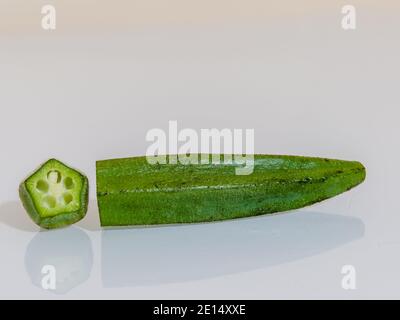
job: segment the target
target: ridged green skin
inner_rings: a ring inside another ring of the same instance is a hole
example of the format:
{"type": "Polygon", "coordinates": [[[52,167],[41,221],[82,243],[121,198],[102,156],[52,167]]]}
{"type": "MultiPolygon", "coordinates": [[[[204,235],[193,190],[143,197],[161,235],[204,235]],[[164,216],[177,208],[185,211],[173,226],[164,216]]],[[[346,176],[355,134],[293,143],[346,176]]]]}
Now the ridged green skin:
{"type": "Polygon", "coordinates": [[[101,226],[149,225],[156,224],[168,224],[205,222],[246,217],[296,209],[327,199],[346,191],[361,183],[365,178],[365,168],[360,162],[296,156],[254,155],[254,172],[249,175],[235,175],[236,164],[198,164],[194,165],[172,164],[161,164],[153,165],[148,163],[146,157],[138,157],[98,161],[96,167],[98,208],[99,207],[101,226]]]}
{"type": "Polygon", "coordinates": [[[32,174],[19,185],[19,193],[20,199],[25,209],[32,220],[39,226],[46,229],[52,229],[64,227],[72,224],[82,219],[86,214],[88,207],[88,200],[89,186],[87,177],[78,171],[67,166],[56,159],[50,159],[44,163],[32,174]],[[77,192],[79,195],[78,204],[75,209],[62,211],[51,216],[44,216],[41,208],[44,204],[37,201],[31,191],[28,190],[29,181],[33,179],[44,169],[51,170],[51,168],[55,168],[61,171],[71,172],[81,180],[80,188],[77,192]]]}

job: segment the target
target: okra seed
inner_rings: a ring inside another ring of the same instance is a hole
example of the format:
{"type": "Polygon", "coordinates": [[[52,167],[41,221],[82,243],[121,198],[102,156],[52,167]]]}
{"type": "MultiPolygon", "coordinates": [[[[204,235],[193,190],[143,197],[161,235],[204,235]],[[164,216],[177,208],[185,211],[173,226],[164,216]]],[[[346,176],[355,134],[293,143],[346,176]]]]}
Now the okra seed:
{"type": "Polygon", "coordinates": [[[61,173],[58,171],[56,170],[52,170],[48,172],[47,177],[49,181],[49,182],[54,183],[60,183],[61,181],[61,173]]]}
{"type": "Polygon", "coordinates": [[[70,193],[64,193],[63,196],[63,201],[65,205],[69,204],[71,201],[72,203],[73,197],[70,193]]]}
{"type": "Polygon", "coordinates": [[[69,190],[73,188],[74,187],[74,183],[72,179],[73,178],[68,177],[64,179],[64,185],[67,190],[69,190]]]}
{"type": "Polygon", "coordinates": [[[56,201],[55,197],[51,196],[47,196],[44,198],[44,202],[46,206],[50,208],[54,208],[56,205],[56,201]]]}
{"type": "Polygon", "coordinates": [[[44,193],[48,192],[49,188],[49,186],[47,182],[43,180],[39,180],[36,185],[36,189],[39,191],[44,193]]]}

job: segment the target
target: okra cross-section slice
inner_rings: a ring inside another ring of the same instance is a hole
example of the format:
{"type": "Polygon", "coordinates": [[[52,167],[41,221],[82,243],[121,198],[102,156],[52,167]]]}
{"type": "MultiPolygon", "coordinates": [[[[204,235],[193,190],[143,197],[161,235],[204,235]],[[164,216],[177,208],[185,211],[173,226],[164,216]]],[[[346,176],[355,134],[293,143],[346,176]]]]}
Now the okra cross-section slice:
{"type": "Polygon", "coordinates": [[[74,223],[80,220],[85,216],[88,206],[88,180],[86,176],[76,170],[69,167],[55,159],[51,159],[46,162],[36,171],[20,184],[19,191],[20,198],[24,207],[29,215],[36,224],[44,228],[49,229],[63,227],[74,223]]]}

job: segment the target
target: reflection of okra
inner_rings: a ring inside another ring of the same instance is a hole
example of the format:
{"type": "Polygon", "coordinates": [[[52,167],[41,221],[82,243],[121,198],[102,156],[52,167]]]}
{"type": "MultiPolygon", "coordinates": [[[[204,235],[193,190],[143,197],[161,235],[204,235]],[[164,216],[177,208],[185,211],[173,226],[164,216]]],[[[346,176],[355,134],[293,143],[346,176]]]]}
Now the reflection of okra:
{"type": "Polygon", "coordinates": [[[45,163],[35,172],[20,184],[19,192],[23,205],[34,222],[40,226],[48,229],[66,226],[74,223],[82,219],[86,214],[88,203],[88,180],[86,176],[55,159],[50,159],[45,163]]]}

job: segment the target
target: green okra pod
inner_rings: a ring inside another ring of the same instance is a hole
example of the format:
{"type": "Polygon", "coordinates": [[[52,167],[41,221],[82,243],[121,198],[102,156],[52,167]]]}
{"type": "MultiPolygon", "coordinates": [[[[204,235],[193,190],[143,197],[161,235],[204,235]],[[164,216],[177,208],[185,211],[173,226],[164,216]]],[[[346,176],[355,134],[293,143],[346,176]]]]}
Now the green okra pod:
{"type": "Polygon", "coordinates": [[[246,217],[296,209],[333,197],[350,189],[362,182],[365,178],[365,168],[360,162],[310,157],[269,155],[254,155],[254,171],[248,175],[237,175],[235,170],[239,165],[234,163],[207,164],[150,164],[145,157],[138,157],[98,161],[96,165],[97,189],[97,196],[100,218],[102,226],[148,225],[205,222],[246,217]]]}

